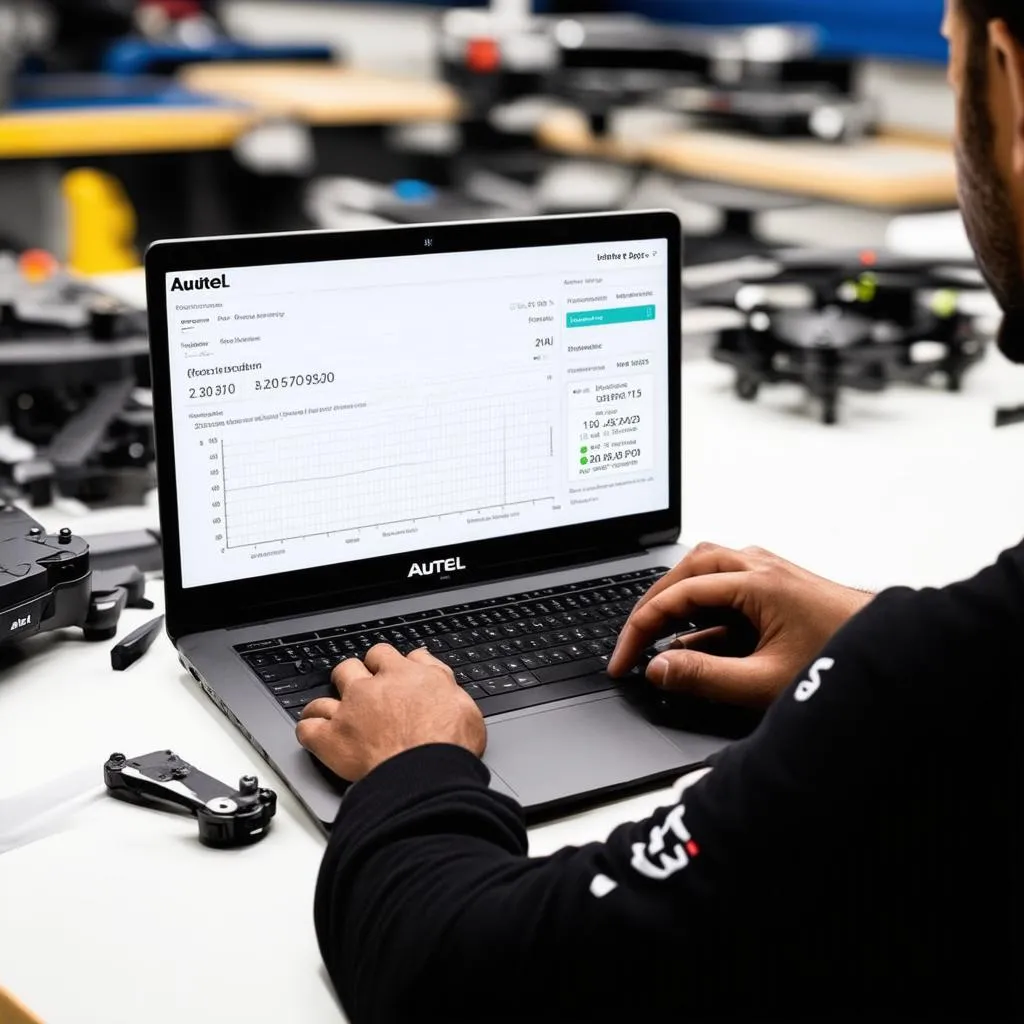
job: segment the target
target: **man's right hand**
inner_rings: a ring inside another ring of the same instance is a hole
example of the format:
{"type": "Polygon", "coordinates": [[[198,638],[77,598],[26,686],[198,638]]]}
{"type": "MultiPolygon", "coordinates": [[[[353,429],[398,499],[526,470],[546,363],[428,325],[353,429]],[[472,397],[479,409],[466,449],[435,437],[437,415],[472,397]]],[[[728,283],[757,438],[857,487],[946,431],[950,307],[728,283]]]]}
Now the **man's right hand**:
{"type": "Polygon", "coordinates": [[[717,657],[694,649],[679,648],[660,654],[648,665],[647,678],[658,687],[748,706],[765,706],[784,690],[846,621],[871,601],[873,595],[828,581],[759,548],[738,551],[705,543],[697,546],[638,601],[624,627],[607,669],[613,677],[628,673],[645,649],[702,610],[731,609],[747,617],[760,638],[754,653],[744,658],[717,657]]]}

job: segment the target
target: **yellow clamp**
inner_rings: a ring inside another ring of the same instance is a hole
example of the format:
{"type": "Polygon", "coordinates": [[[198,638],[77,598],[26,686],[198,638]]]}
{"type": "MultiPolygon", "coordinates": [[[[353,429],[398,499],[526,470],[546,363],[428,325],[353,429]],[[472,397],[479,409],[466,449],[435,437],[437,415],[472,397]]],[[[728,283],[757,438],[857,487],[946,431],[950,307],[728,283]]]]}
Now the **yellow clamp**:
{"type": "Polygon", "coordinates": [[[135,211],[121,183],[111,175],[93,168],[83,167],[68,172],[61,182],[67,217],[68,243],[67,263],[71,270],[85,274],[103,274],[134,269],[142,265],[135,244],[137,221],[135,211]]]}

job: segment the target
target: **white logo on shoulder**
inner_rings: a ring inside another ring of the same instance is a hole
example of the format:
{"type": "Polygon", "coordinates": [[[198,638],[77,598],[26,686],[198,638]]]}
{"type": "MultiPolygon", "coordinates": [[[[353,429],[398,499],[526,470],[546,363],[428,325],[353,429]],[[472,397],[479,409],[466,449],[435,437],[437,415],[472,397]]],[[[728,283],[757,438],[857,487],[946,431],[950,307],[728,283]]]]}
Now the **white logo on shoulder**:
{"type": "Polygon", "coordinates": [[[809,700],[819,689],[821,685],[821,673],[832,669],[835,664],[834,659],[826,657],[817,660],[811,667],[808,674],[808,678],[799,683],[794,694],[796,701],[803,702],[809,700]]]}
{"type": "Polygon", "coordinates": [[[631,865],[640,873],[655,880],[665,880],[686,867],[692,858],[697,856],[699,849],[682,819],[685,812],[685,806],[681,804],[670,810],[662,826],[653,826],[647,843],[633,843],[631,865]],[[677,841],[668,846],[667,842],[670,838],[677,841]]]}

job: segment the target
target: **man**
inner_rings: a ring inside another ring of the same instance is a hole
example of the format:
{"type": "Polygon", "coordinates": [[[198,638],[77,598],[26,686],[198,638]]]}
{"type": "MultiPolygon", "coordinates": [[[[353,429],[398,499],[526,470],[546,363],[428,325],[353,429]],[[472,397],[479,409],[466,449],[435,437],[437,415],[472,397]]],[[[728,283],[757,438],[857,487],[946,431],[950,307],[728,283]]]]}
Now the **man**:
{"type": "MultiPolygon", "coordinates": [[[[767,553],[699,546],[638,604],[623,631],[609,671],[622,675],[647,645],[697,608],[733,606],[758,628],[761,644],[749,659],[726,659],[691,650],[672,651],[652,661],[647,676],[657,686],[770,706],[756,734],[726,750],[675,807],[616,830],[607,842],[530,860],[519,807],[487,788],[484,723],[445,667],[421,651],[406,658],[382,646],[334,671],[341,699],[314,702],[297,728],[300,741],[344,778],[359,780],[344,802],[324,859],[316,895],[315,922],[324,959],[351,1021],[646,1021],[700,1019],[1024,1019],[1020,898],[1024,690],[1019,653],[1024,637],[1024,544],[973,579],[939,591],[891,590],[874,597],[820,579],[767,553]]],[[[958,152],[964,213],[981,265],[1006,314],[1000,348],[1024,362],[1024,4],[1019,0],[950,0],[944,29],[951,42],[950,80],[959,99],[958,152]]]]}

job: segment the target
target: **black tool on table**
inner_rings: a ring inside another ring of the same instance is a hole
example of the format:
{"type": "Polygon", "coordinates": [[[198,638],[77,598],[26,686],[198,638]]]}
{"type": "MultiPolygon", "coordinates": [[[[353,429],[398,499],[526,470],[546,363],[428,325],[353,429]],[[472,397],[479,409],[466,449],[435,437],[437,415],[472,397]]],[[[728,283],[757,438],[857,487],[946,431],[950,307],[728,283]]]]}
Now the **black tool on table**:
{"type": "Polygon", "coordinates": [[[998,428],[1016,425],[1024,422],[1024,406],[1016,407],[1001,407],[996,409],[995,414],[995,427],[998,428]]]}
{"type": "Polygon", "coordinates": [[[140,659],[150,648],[158,635],[165,619],[161,614],[135,630],[111,649],[111,666],[116,671],[123,671],[140,659]]]}
{"type": "Polygon", "coordinates": [[[276,812],[276,793],[260,785],[255,775],[242,776],[236,789],[202,772],[170,750],[161,750],[129,759],[123,753],[112,753],[104,765],[104,782],[112,796],[139,805],[174,811],[186,811],[197,817],[200,842],[211,847],[230,848],[254,844],[264,837],[276,812]]]}

